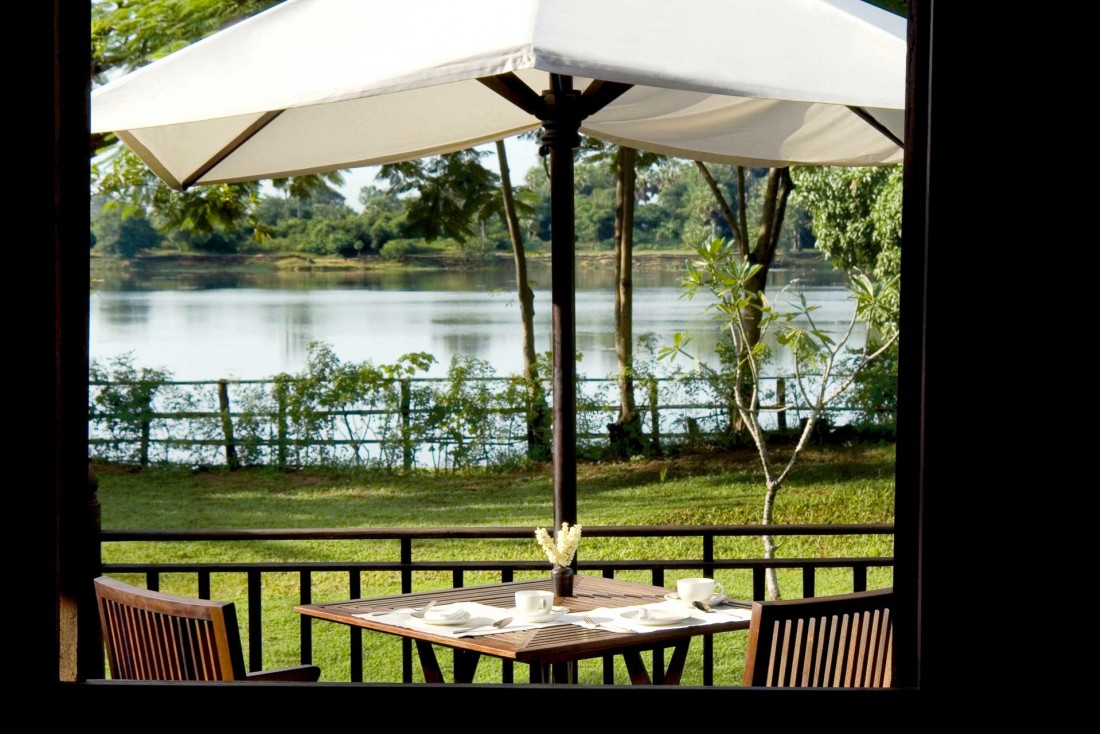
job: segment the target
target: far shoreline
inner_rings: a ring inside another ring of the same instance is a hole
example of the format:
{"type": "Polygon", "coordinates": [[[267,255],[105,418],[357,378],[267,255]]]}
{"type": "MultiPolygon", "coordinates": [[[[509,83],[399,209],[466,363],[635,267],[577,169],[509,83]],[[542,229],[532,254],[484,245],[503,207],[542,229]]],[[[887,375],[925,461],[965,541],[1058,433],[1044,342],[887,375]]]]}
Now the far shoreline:
{"type": "MultiPolygon", "coordinates": [[[[349,258],[313,255],[295,252],[275,253],[187,253],[158,252],[144,254],[131,259],[110,258],[93,253],[91,257],[91,278],[135,272],[166,274],[176,272],[276,272],[280,271],[305,272],[407,271],[472,270],[484,268],[514,268],[512,254],[505,252],[494,253],[487,261],[471,262],[457,256],[445,254],[424,254],[389,260],[376,256],[349,258]]],[[[674,251],[637,250],[634,254],[634,267],[638,269],[681,270],[692,257],[690,250],[674,251]]],[[[778,255],[772,269],[809,268],[833,268],[816,249],[799,253],[778,255]]],[[[588,269],[615,269],[615,253],[605,250],[577,250],[575,257],[576,267],[588,269]]],[[[531,252],[526,256],[531,267],[550,267],[551,258],[546,252],[531,252]]]]}

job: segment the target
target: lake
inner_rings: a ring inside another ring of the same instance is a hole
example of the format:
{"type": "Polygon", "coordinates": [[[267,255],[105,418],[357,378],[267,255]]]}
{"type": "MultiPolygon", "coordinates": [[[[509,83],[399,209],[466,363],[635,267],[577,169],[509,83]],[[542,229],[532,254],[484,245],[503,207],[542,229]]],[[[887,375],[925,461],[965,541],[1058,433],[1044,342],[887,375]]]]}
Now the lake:
{"type": "MultiPolygon", "coordinates": [[[[408,352],[428,352],[439,360],[429,375],[443,376],[453,355],[471,356],[487,361],[500,376],[522,372],[519,313],[512,267],[469,270],[380,272],[276,272],[253,274],[198,272],[107,279],[93,282],[90,300],[90,357],[100,361],[131,352],[137,365],[168,370],[176,380],[259,379],[302,369],[310,342],[327,342],[341,360],[389,364],[408,352]]],[[[693,301],[681,298],[681,271],[635,268],[634,335],[654,334],[661,345],[670,343],[675,331],[689,331],[700,359],[713,363],[718,323],[703,311],[707,302],[702,295],[693,301]]],[[[577,349],[584,355],[577,371],[588,377],[604,377],[615,372],[613,309],[614,272],[609,268],[579,267],[576,274],[577,349]]],[[[835,331],[845,326],[851,310],[843,274],[826,268],[810,270],[772,270],[768,292],[773,299],[794,278],[809,301],[820,306],[818,324],[835,331]]],[[[531,281],[535,294],[536,350],[546,352],[550,344],[550,274],[548,266],[532,263],[531,281]]],[[[862,344],[862,330],[852,340],[862,344]]]]}

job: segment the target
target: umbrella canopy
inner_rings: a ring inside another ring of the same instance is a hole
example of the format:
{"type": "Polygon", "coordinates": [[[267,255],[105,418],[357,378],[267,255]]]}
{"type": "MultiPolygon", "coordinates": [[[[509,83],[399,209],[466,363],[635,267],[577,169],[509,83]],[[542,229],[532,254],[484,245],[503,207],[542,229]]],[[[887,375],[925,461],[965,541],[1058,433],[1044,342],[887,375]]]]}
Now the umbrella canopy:
{"type": "Polygon", "coordinates": [[[543,127],[541,152],[550,157],[553,356],[553,466],[555,525],[576,520],[573,267],[574,248],[572,158],[581,132],[629,147],[701,160],[754,166],[891,164],[902,162],[906,48],[906,19],[854,0],[404,0],[290,0],[93,91],[91,132],[114,132],[170,187],[275,178],[405,160],[462,149],[543,127]]]}
{"type": "Polygon", "coordinates": [[[449,0],[289,0],[92,92],[92,132],[115,132],[171,187],[280,177],[397,161],[458,150],[535,129],[541,121],[477,81],[511,71],[536,94],[549,87],[548,73],[575,77],[575,87],[585,89],[591,79],[634,85],[583,122],[581,131],[594,137],[655,152],[710,161],[751,165],[868,165],[901,162],[901,147],[860,115],[861,111],[898,139],[902,138],[906,19],[853,0],[449,0]]]}

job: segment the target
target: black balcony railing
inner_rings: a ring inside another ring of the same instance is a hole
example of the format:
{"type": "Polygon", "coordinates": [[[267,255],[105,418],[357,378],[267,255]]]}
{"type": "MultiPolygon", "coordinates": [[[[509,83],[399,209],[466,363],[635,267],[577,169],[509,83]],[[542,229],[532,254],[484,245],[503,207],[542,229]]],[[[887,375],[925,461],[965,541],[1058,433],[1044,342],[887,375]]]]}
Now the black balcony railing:
{"type": "MultiPolygon", "coordinates": [[[[398,541],[396,558],[382,561],[173,562],[103,563],[102,570],[106,575],[143,574],[149,589],[159,590],[162,574],[195,574],[199,598],[211,598],[211,575],[239,574],[243,577],[247,598],[246,632],[250,670],[263,669],[263,579],[265,574],[297,574],[298,594],[293,604],[313,603],[314,573],[347,574],[347,599],[382,594],[362,587],[362,573],[387,572],[399,578],[401,594],[413,592],[415,572],[450,572],[452,588],[463,587],[467,573],[496,573],[500,582],[513,581],[516,573],[535,573],[548,570],[546,562],[513,560],[415,560],[414,541],[466,539],[532,539],[530,528],[488,527],[437,527],[425,528],[202,530],[102,530],[101,543],[145,542],[358,540],[380,542],[398,541]]],[[[613,577],[620,572],[648,572],[650,584],[665,586],[666,572],[685,571],[711,576],[722,570],[751,570],[753,599],[764,599],[766,569],[801,569],[802,597],[816,596],[818,569],[851,569],[851,591],[867,590],[869,568],[893,567],[893,557],[723,558],[715,553],[716,538],[761,536],[765,526],[723,526],[585,526],[585,538],[649,538],[696,537],[700,542],[697,554],[673,559],[591,559],[578,555],[579,572],[613,577]]],[[[858,525],[767,525],[767,533],[774,536],[893,536],[894,526],[889,524],[858,525]]],[[[364,681],[362,629],[349,627],[349,679],[355,683],[364,681]]],[[[313,619],[301,616],[299,630],[299,658],[301,663],[313,663],[313,619]]],[[[711,636],[702,637],[702,685],[714,685],[714,650],[711,636]]],[[[402,681],[413,683],[413,644],[407,639],[402,640],[402,681]]],[[[513,683],[512,663],[503,662],[501,683],[513,683]]],[[[612,661],[604,660],[603,683],[614,683],[612,661]]],[[[664,669],[661,651],[654,651],[653,670],[658,674],[664,669]]]]}

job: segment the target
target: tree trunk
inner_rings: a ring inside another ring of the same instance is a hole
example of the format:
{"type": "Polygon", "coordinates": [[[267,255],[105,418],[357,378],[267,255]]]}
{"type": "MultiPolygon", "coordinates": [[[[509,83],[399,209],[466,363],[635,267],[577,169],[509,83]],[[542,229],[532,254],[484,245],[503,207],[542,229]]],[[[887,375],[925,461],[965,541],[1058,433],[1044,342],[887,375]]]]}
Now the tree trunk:
{"type": "MultiPolygon", "coordinates": [[[[748,261],[761,266],[756,275],[748,281],[746,290],[758,297],[765,292],[768,274],[773,264],[779,241],[788,197],[793,187],[788,167],[769,169],[763,203],[764,209],[762,214],[756,244],[748,256],[748,261]]],[[[745,318],[748,347],[753,347],[759,342],[761,313],[757,307],[748,307],[742,312],[745,318]]]]}
{"type": "Polygon", "coordinates": [[[632,275],[633,223],[635,201],[636,149],[620,146],[616,158],[616,212],[615,223],[616,285],[614,318],[616,355],[618,364],[618,384],[620,396],[619,416],[616,422],[608,426],[612,453],[622,456],[631,456],[642,452],[641,418],[636,408],[633,373],[632,300],[632,275]]]}
{"type": "Polygon", "coordinates": [[[504,211],[513,251],[521,319],[524,379],[527,391],[526,419],[528,456],[535,460],[543,460],[549,457],[549,418],[545,395],[537,371],[533,319],[534,310],[532,290],[529,285],[524,244],[515,210],[515,205],[504,141],[496,141],[496,148],[500,172],[504,211]]]}
{"type": "MultiPolygon", "coordinates": [[[[762,521],[763,526],[772,524],[775,495],[780,487],[776,484],[769,483],[766,490],[764,509],[762,521]]],[[[773,601],[781,598],[775,568],[769,568],[765,570],[766,598],[773,601]]],[[[764,555],[765,559],[773,559],[777,548],[771,535],[763,535],[764,555]]]]}

